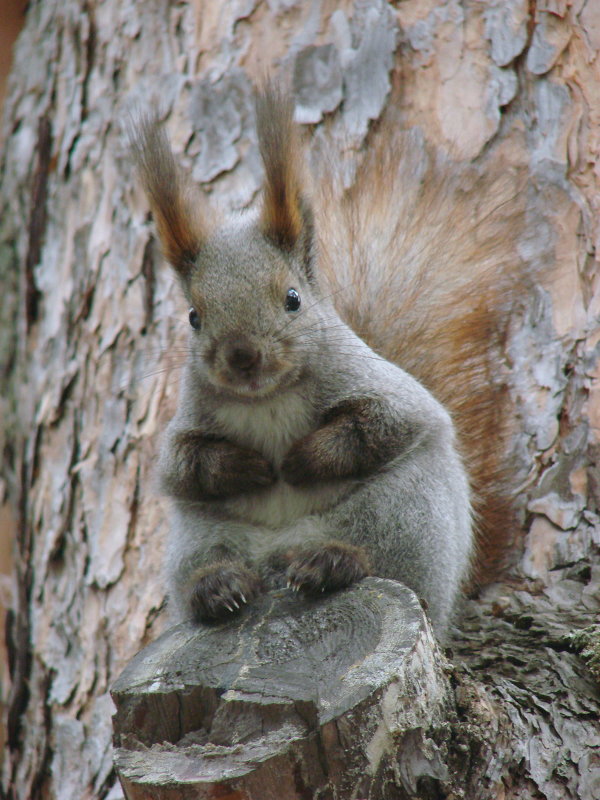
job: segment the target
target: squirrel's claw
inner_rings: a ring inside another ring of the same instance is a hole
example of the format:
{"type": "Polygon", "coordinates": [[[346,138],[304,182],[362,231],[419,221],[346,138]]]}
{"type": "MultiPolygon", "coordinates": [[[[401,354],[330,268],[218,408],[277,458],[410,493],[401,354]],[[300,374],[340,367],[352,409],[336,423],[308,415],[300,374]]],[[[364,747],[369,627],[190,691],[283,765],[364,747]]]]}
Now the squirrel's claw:
{"type": "Polygon", "coordinates": [[[196,621],[213,621],[225,618],[230,614],[236,614],[262,591],[262,586],[259,576],[243,565],[231,562],[221,562],[221,563],[199,570],[195,578],[195,584],[190,600],[191,608],[193,616],[196,621]]]}

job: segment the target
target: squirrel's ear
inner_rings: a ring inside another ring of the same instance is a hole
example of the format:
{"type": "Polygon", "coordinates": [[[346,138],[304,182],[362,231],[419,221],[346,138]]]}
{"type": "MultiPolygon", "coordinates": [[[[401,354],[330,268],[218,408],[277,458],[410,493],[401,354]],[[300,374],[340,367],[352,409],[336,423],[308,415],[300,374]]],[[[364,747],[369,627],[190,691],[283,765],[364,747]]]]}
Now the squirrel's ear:
{"type": "Polygon", "coordinates": [[[290,97],[267,82],[261,89],[257,90],[255,98],[258,141],[265,172],[265,181],[260,225],[264,235],[284,250],[302,249],[304,253],[304,262],[310,276],[310,258],[313,236],[313,220],[312,211],[303,192],[303,168],[299,132],[293,120],[293,104],[290,97]]]}
{"type": "Polygon", "coordinates": [[[188,183],[175,159],[165,132],[157,120],[152,118],[144,118],[130,126],[129,137],[131,147],[150,205],[164,255],[181,279],[187,280],[194,266],[198,253],[206,239],[206,215],[200,212],[201,199],[193,196],[188,183]]]}

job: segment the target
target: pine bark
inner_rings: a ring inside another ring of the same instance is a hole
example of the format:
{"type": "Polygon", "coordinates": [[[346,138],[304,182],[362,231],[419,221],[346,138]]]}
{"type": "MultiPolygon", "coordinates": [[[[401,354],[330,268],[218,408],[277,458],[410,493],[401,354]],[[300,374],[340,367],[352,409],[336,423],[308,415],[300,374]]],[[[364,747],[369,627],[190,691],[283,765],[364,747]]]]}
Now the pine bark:
{"type": "MultiPolygon", "coordinates": [[[[240,209],[252,202],[261,182],[252,123],[252,84],[267,68],[290,77],[300,119],[317,143],[324,132],[351,158],[392,103],[404,128],[418,126],[431,145],[483,168],[501,156],[523,177],[527,197],[526,226],[517,244],[523,257],[539,267],[539,283],[507,342],[505,363],[515,415],[515,473],[523,479],[519,497],[522,531],[513,538],[513,565],[507,578],[466,603],[463,621],[451,645],[456,712],[437,747],[450,747],[449,768],[462,779],[465,798],[582,798],[600,797],[598,689],[571,633],[592,625],[600,606],[600,474],[600,285],[597,253],[600,240],[600,177],[596,164],[600,147],[600,8],[594,0],[493,0],[315,3],[248,0],[184,4],[47,0],[29,5],[5,99],[0,178],[0,235],[3,500],[16,520],[14,596],[8,622],[10,685],[2,685],[8,741],[3,767],[3,791],[12,799],[120,797],[112,763],[110,686],[134,653],[158,635],[167,624],[160,571],[166,519],[152,476],[158,436],[175,408],[186,315],[176,285],[162,264],[125,142],[124,123],[133,109],[159,106],[181,161],[223,204],[240,209]]],[[[456,787],[425,757],[408,796],[449,797],[456,787]]],[[[396,779],[390,766],[388,797],[396,779]]]]}

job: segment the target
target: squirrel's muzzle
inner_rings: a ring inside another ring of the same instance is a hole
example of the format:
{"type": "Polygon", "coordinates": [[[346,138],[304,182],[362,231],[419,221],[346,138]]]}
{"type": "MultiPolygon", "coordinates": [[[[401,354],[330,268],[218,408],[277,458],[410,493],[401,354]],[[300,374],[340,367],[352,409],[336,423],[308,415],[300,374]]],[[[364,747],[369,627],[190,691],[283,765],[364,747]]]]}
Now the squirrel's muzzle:
{"type": "Polygon", "coordinates": [[[260,369],[263,360],[261,351],[248,340],[241,339],[237,339],[227,343],[225,350],[225,358],[228,366],[231,371],[238,376],[244,378],[249,378],[256,374],[260,369]]]}
{"type": "Polygon", "coordinates": [[[286,379],[292,379],[295,374],[295,363],[286,355],[284,347],[280,344],[255,339],[242,333],[234,333],[213,342],[205,354],[205,362],[208,368],[209,379],[218,386],[229,390],[238,395],[253,397],[264,396],[272,392],[286,379]]]}

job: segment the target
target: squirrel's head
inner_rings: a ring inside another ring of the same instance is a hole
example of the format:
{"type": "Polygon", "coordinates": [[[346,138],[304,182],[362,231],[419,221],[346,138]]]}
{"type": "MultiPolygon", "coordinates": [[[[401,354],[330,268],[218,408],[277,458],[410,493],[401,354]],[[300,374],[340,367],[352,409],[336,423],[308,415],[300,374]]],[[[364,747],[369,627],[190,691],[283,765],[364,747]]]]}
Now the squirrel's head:
{"type": "Polygon", "coordinates": [[[312,211],[304,193],[298,134],[292,119],[292,101],[269,84],[256,97],[258,139],[265,172],[261,212],[245,214],[222,225],[217,225],[200,197],[194,197],[176,162],[163,129],[154,121],[142,121],[131,143],[150,203],[163,252],[173,268],[188,300],[192,347],[190,356],[193,368],[219,390],[249,398],[265,396],[300,379],[310,359],[316,357],[323,316],[314,269],[315,252],[312,211]]]}

